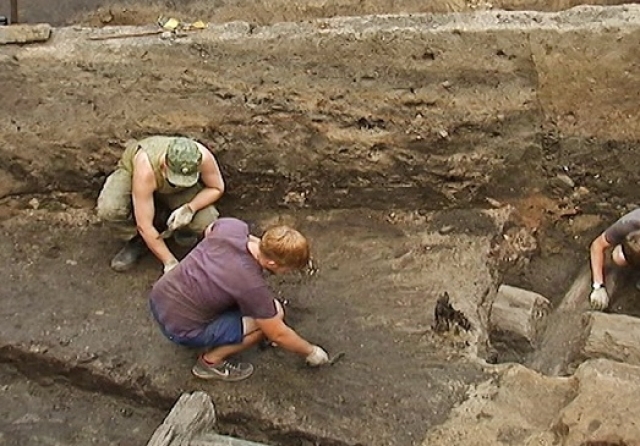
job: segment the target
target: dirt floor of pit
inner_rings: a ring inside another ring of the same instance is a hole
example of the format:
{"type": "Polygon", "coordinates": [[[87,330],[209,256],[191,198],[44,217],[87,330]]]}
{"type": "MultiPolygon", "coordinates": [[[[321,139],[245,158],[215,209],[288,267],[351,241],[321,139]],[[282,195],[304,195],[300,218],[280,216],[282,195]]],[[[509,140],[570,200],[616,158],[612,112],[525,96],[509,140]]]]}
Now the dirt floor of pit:
{"type": "MultiPolygon", "coordinates": [[[[80,220],[55,222],[54,213],[41,209],[2,222],[1,257],[6,267],[0,273],[2,283],[8,283],[0,306],[2,355],[26,372],[37,375],[32,366],[36,357],[48,372],[70,375],[77,384],[91,387],[103,381],[112,384],[101,389],[148,400],[149,404],[165,405],[184,391],[203,389],[211,394],[218,410],[222,432],[273,444],[307,444],[298,440],[311,432],[327,444],[354,443],[396,445],[418,444],[428,428],[444,421],[452,407],[465,397],[466,388],[484,377],[481,366],[469,357],[470,342],[465,333],[437,335],[431,329],[435,299],[448,290],[455,304],[474,317],[473,311],[492,280],[484,263],[490,243],[484,234],[494,229],[490,219],[476,211],[427,218],[418,214],[394,215],[364,211],[335,212],[277,217],[294,223],[311,236],[319,271],[315,276],[274,277],[274,286],[292,301],[288,321],[304,335],[333,352],[344,351],[347,355],[335,367],[308,371],[300,359],[276,349],[250,352],[245,356],[256,364],[258,370],[250,380],[234,385],[200,382],[189,375],[195,353],[175,347],[163,339],[149,317],[145,294],[159,273],[159,265],[150,257],[130,274],[117,274],[108,269],[109,258],[120,248],[105,228],[80,220]],[[460,225],[460,218],[477,223],[471,226],[460,225]],[[443,225],[448,228],[446,236],[437,234],[443,225]]],[[[261,217],[259,227],[268,221],[261,217]]]]}
{"type": "Polygon", "coordinates": [[[12,366],[7,364],[0,364],[0,444],[5,446],[50,445],[82,446],[89,445],[138,446],[145,444],[166,415],[166,411],[135,404],[129,400],[107,396],[103,394],[78,390],[63,380],[57,380],[52,377],[35,381],[27,379],[12,366]]]}
{"type": "MultiPolygon", "coordinates": [[[[346,350],[346,360],[325,374],[303,370],[296,359],[274,350],[248,356],[259,368],[251,382],[228,391],[226,387],[199,383],[187,375],[194,355],[168,345],[149,321],[143,294],[160,270],[150,258],[130,275],[116,275],[107,269],[108,259],[119,248],[104,230],[85,218],[98,190],[85,191],[78,207],[73,195],[17,195],[3,200],[0,214],[13,215],[1,225],[5,237],[0,243],[4,268],[0,280],[8,285],[0,307],[2,354],[31,376],[60,374],[78,380],[77,384],[146,399],[149,405],[166,406],[181,391],[208,388],[221,412],[223,432],[277,444],[306,444],[290,431],[301,422],[300,413],[312,418],[310,428],[319,438],[352,439],[358,434],[377,436],[381,444],[408,444],[419,441],[425,430],[443,420],[451,407],[463,398],[467,386],[482,378],[479,366],[466,360],[466,340],[458,337],[436,337],[430,330],[434,300],[445,289],[456,298],[481,295],[488,279],[473,278],[486,259],[483,253],[453,260],[447,257],[453,247],[446,239],[436,244],[424,243],[425,232],[485,236],[496,230],[472,210],[439,213],[433,224],[424,214],[380,213],[364,211],[305,215],[298,221],[313,235],[321,272],[315,285],[289,279],[276,283],[283,294],[301,296],[293,300],[290,322],[333,351],[346,350]],[[36,359],[48,364],[42,372],[33,367],[36,359]],[[322,432],[323,423],[333,430],[322,432]],[[318,389],[308,389],[310,381],[318,389]]],[[[503,281],[542,293],[556,304],[587,257],[590,240],[625,210],[623,197],[610,197],[616,206],[569,211],[561,200],[567,189],[536,196],[513,198],[522,219],[516,224],[536,230],[539,248],[530,262],[505,264],[503,281]]],[[[265,11],[260,3],[210,17],[213,22],[236,18],[262,23],[336,15],[338,8],[265,11]]],[[[166,2],[167,8],[143,7],[138,11],[113,10],[85,16],[82,23],[98,25],[151,23],[161,14],[176,11],[188,17],[209,18],[197,9],[180,10],[166,2]]],[[[629,284],[613,303],[612,311],[639,315],[639,293],[629,284]]],[[[602,172],[604,160],[569,159],[579,172],[571,175],[588,183],[591,172],[602,172]]],[[[48,11],[47,20],[69,21],[70,11],[52,11],[41,5],[31,11],[48,11]]],[[[549,162],[555,169],[568,164],[561,155],[549,162]]],[[[75,405],[78,418],[87,409],[75,405]]],[[[379,12],[374,7],[353,13],[379,12]]],[[[559,7],[574,5],[558,2],[559,7]]]]}

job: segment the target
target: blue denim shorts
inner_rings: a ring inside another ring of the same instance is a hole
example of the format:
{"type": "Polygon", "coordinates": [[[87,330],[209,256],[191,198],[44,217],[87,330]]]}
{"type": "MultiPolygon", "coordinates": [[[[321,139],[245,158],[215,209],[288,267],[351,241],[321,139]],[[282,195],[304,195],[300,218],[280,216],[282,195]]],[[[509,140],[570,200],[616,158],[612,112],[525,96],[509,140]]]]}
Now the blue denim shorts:
{"type": "Polygon", "coordinates": [[[209,323],[201,333],[193,337],[188,337],[180,336],[169,333],[158,319],[157,313],[152,302],[150,302],[151,311],[163,334],[171,341],[180,345],[193,348],[200,348],[215,347],[223,345],[231,345],[243,343],[243,332],[242,314],[238,309],[224,312],[218,317],[209,323]]]}

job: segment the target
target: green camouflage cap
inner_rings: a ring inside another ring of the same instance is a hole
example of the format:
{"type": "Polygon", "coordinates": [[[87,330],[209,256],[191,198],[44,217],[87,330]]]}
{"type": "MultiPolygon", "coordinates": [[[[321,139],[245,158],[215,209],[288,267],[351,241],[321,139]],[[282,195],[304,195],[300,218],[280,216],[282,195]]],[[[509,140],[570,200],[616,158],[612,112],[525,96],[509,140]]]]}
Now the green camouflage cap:
{"type": "Polygon", "coordinates": [[[166,155],[167,173],[166,172],[167,180],[172,184],[179,187],[190,187],[196,184],[199,178],[200,165],[202,161],[202,154],[196,142],[190,139],[181,137],[177,137],[170,142],[166,155]]]}

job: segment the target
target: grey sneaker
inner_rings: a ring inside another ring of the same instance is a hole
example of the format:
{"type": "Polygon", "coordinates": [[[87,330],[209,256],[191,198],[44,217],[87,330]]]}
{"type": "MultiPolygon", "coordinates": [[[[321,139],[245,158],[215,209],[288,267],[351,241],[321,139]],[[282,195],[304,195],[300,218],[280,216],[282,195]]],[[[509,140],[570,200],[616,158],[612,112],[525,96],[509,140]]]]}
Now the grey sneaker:
{"type": "Polygon", "coordinates": [[[230,382],[243,380],[248,378],[252,375],[254,368],[252,364],[240,362],[236,363],[232,363],[228,361],[224,361],[217,365],[206,364],[201,355],[192,369],[192,373],[197,377],[203,379],[216,379],[230,382]]]}
{"type": "Polygon", "coordinates": [[[127,241],[125,245],[114,257],[111,262],[111,268],[118,272],[122,272],[128,270],[135,265],[135,264],[148,250],[146,244],[139,234],[127,241]]]}

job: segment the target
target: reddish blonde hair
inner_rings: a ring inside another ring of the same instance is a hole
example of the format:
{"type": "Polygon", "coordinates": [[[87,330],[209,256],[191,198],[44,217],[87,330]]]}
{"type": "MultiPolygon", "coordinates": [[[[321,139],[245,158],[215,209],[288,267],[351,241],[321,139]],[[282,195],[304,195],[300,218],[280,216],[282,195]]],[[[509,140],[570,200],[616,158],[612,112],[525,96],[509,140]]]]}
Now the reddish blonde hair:
{"type": "Polygon", "coordinates": [[[308,265],[310,257],[310,247],[306,238],[298,231],[288,226],[281,225],[269,228],[263,235],[260,242],[260,250],[266,257],[275,262],[280,266],[297,269],[301,269],[308,265]]]}

